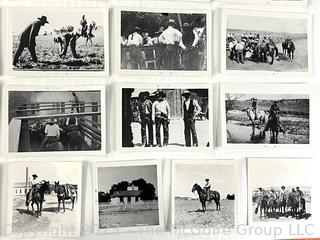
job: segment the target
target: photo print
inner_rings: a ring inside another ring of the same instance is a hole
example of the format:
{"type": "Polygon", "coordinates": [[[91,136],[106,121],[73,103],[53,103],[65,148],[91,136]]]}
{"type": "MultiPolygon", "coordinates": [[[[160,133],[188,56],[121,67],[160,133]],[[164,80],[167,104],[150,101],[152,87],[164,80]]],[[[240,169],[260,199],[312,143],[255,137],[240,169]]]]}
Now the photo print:
{"type": "Polygon", "coordinates": [[[106,56],[108,39],[105,33],[107,26],[107,11],[102,11],[99,9],[76,10],[75,8],[71,9],[59,9],[29,8],[26,12],[26,8],[12,8],[9,12],[9,33],[11,37],[12,47],[9,52],[12,57],[10,68],[13,72],[24,71],[64,71],[83,72],[87,71],[94,72],[101,72],[105,71],[108,65],[106,56]],[[20,16],[18,18],[13,16],[20,16]]]}
{"type": "MultiPolygon", "coordinates": [[[[211,101],[209,89],[207,85],[203,88],[182,88],[157,88],[153,86],[135,86],[138,88],[134,88],[131,84],[130,87],[122,87],[121,91],[122,109],[122,139],[121,143],[123,148],[141,148],[160,147],[172,149],[182,147],[205,148],[210,146],[211,132],[212,127],[209,120],[209,109],[211,106],[211,101]]],[[[201,85],[196,86],[201,87],[201,85]]]]}
{"type": "Polygon", "coordinates": [[[224,56],[222,60],[223,62],[224,70],[231,71],[240,71],[281,72],[295,73],[294,72],[305,74],[310,72],[312,67],[311,20],[310,15],[300,14],[287,14],[267,12],[257,12],[237,11],[224,11],[224,21],[223,29],[225,30],[222,48],[222,52],[224,56]]]}
{"type": "Polygon", "coordinates": [[[140,70],[141,72],[159,71],[180,72],[185,71],[189,72],[205,73],[209,71],[211,53],[208,49],[210,38],[210,16],[208,12],[197,12],[193,11],[177,12],[147,11],[138,11],[131,9],[126,10],[122,9],[119,14],[121,29],[119,31],[120,58],[119,62],[120,66],[119,69],[123,71],[128,70],[140,70]]]}
{"type": "Polygon", "coordinates": [[[96,206],[95,207],[95,224],[97,232],[130,231],[136,231],[150,229],[159,229],[163,227],[161,194],[160,171],[160,167],[158,161],[132,161],[128,162],[121,161],[110,163],[97,163],[94,169],[96,182],[95,187],[96,206]]]}
{"type": "Polygon", "coordinates": [[[81,219],[81,205],[82,193],[81,189],[82,179],[82,162],[69,162],[49,161],[10,162],[8,165],[9,186],[8,211],[8,234],[15,236],[34,237],[80,237],[81,219]]]}
{"type": "Polygon", "coordinates": [[[237,168],[234,160],[199,160],[195,161],[183,160],[174,160],[172,164],[172,223],[174,229],[184,229],[215,228],[232,229],[235,225],[235,211],[236,206],[235,202],[238,197],[236,192],[237,190],[236,184],[237,178],[236,170],[237,168]]]}
{"type": "Polygon", "coordinates": [[[305,221],[312,218],[312,173],[312,159],[302,159],[268,158],[248,158],[248,180],[249,190],[248,188],[249,200],[248,204],[249,212],[249,223],[280,222],[305,221]]]}
{"type": "Polygon", "coordinates": [[[105,106],[102,105],[104,100],[104,89],[99,87],[79,88],[80,87],[61,89],[40,88],[28,87],[9,87],[6,93],[6,100],[8,112],[7,116],[8,118],[7,125],[8,133],[6,142],[8,142],[8,153],[46,152],[79,151],[100,152],[104,147],[104,115],[101,115],[105,106]]]}
{"type": "MultiPolygon", "coordinates": [[[[264,145],[306,145],[311,144],[311,140],[312,116],[310,111],[312,110],[312,89],[305,86],[301,88],[301,92],[297,91],[288,94],[289,90],[270,94],[267,85],[265,89],[252,87],[251,90],[239,89],[239,92],[232,88],[230,92],[226,89],[223,93],[224,115],[225,135],[224,143],[235,145],[239,144],[264,145]]],[[[292,85],[289,89],[295,89],[292,85]]]]}

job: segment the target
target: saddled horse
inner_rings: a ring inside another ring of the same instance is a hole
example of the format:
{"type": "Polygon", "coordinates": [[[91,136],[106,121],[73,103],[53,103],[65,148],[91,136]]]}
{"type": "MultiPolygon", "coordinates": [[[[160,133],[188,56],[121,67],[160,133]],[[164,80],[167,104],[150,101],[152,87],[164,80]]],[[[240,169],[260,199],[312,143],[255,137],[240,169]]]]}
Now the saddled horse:
{"type": "Polygon", "coordinates": [[[271,196],[268,200],[268,204],[267,205],[268,213],[269,211],[270,210],[272,214],[275,214],[277,207],[278,209],[278,204],[276,199],[272,197],[271,196]]]}
{"type": "Polygon", "coordinates": [[[256,109],[256,114],[252,108],[247,108],[247,117],[248,115],[250,122],[251,120],[252,128],[252,134],[251,139],[253,139],[255,135],[255,130],[256,128],[260,131],[259,136],[260,138],[264,138],[265,136],[265,124],[266,126],[268,116],[266,112],[262,110],[256,109]]]}
{"type": "Polygon", "coordinates": [[[42,207],[44,199],[44,195],[47,193],[50,194],[51,192],[50,184],[49,181],[43,181],[43,182],[39,188],[32,189],[32,191],[30,191],[27,193],[26,200],[26,204],[28,211],[29,209],[30,199],[29,194],[32,194],[31,199],[31,203],[32,211],[33,215],[35,213],[33,204],[34,205],[35,203],[37,206],[36,216],[38,217],[41,216],[42,211],[42,207]]]}
{"type": "Polygon", "coordinates": [[[58,214],[60,211],[60,206],[61,202],[63,206],[63,210],[65,213],[65,200],[71,200],[71,202],[72,206],[71,211],[74,209],[74,205],[77,198],[77,191],[71,187],[72,186],[66,184],[64,185],[60,185],[58,180],[58,182],[54,182],[55,186],[54,185],[54,190],[57,195],[58,201],[58,214]]]}
{"type": "Polygon", "coordinates": [[[278,138],[280,130],[281,130],[278,117],[274,114],[270,114],[269,117],[266,129],[264,130],[270,130],[272,135],[271,136],[271,142],[274,143],[278,143],[278,138]]]}
{"type": "Polygon", "coordinates": [[[69,126],[67,129],[67,137],[68,149],[72,151],[78,151],[82,150],[84,140],[83,135],[81,132],[80,128],[77,126],[69,126]]]}
{"type": "Polygon", "coordinates": [[[255,211],[255,212],[257,215],[260,207],[260,220],[263,217],[267,217],[268,203],[268,197],[266,196],[262,196],[258,198],[258,205],[255,211]]]}
{"type": "Polygon", "coordinates": [[[270,65],[273,65],[275,57],[277,57],[279,52],[278,53],[278,49],[275,43],[271,40],[267,41],[264,41],[257,44],[255,48],[255,52],[259,55],[258,62],[267,62],[268,60],[267,56],[269,55],[271,58],[270,65]]]}
{"type": "Polygon", "coordinates": [[[206,210],[206,202],[214,200],[214,201],[216,205],[216,210],[220,210],[220,193],[216,191],[210,191],[209,194],[210,196],[208,201],[208,199],[207,195],[201,187],[201,186],[196,183],[196,185],[195,183],[192,189],[192,192],[197,192],[199,197],[199,200],[202,206],[202,211],[205,212],[206,210]]]}
{"type": "Polygon", "coordinates": [[[299,204],[299,199],[293,194],[291,193],[287,195],[287,207],[289,207],[291,211],[292,217],[295,218],[296,218],[298,214],[299,204]]]}
{"type": "Polygon", "coordinates": [[[291,61],[291,63],[294,59],[295,45],[292,39],[286,39],[286,40],[282,42],[283,54],[286,57],[288,57],[288,61],[291,61]]]}

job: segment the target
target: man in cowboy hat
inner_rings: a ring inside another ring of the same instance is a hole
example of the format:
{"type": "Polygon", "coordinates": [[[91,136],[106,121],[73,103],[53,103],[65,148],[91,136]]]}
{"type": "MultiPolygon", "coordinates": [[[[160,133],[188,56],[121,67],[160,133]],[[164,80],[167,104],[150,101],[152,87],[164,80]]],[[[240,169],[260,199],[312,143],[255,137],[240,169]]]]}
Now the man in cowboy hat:
{"type": "Polygon", "coordinates": [[[187,147],[191,147],[191,134],[192,136],[193,147],[198,147],[198,142],[197,135],[195,127],[195,119],[201,111],[201,108],[196,100],[190,99],[190,97],[191,93],[187,90],[181,96],[185,97],[185,101],[183,103],[184,119],[183,117],[185,129],[184,130],[185,139],[185,143],[187,147]]]}
{"type": "Polygon", "coordinates": [[[148,147],[153,146],[153,133],[152,114],[152,103],[150,99],[149,100],[150,93],[147,91],[139,93],[140,102],[138,108],[139,108],[141,123],[141,132],[142,144],[144,147],[148,147]],[[148,137],[149,141],[147,141],[146,130],[147,128],[148,130],[148,137]]]}
{"type": "Polygon", "coordinates": [[[86,37],[87,33],[88,25],[87,26],[87,21],[85,17],[85,15],[83,15],[80,21],[80,24],[82,28],[81,31],[81,36],[86,37]]]}
{"type": "Polygon", "coordinates": [[[165,67],[165,70],[179,70],[179,52],[182,48],[185,51],[186,47],[183,42],[182,37],[182,33],[178,30],[176,28],[176,24],[174,20],[173,19],[169,19],[167,26],[168,26],[159,37],[159,42],[165,45],[165,59],[164,63],[165,67]]]}
{"type": "Polygon", "coordinates": [[[34,22],[29,25],[21,34],[19,38],[20,42],[17,50],[14,57],[13,64],[15,66],[17,66],[18,60],[22,53],[25,48],[28,48],[32,58],[32,61],[36,63],[38,61],[37,58],[35,50],[36,44],[36,36],[38,36],[41,27],[45,25],[47,23],[49,23],[46,16],[42,16],[39,18],[34,22]]]}
{"type": "Polygon", "coordinates": [[[283,201],[283,200],[285,197],[285,189],[286,187],[285,186],[281,186],[281,187],[279,191],[279,200],[282,201],[283,201]]]}
{"type": "Polygon", "coordinates": [[[156,127],[156,136],[157,146],[162,147],[160,130],[161,132],[161,125],[163,128],[163,134],[164,138],[163,142],[163,146],[167,146],[169,141],[169,133],[170,113],[170,107],[168,103],[165,99],[166,95],[163,91],[158,91],[155,93],[157,100],[153,103],[152,108],[152,121],[155,123],[156,127]]]}
{"type": "Polygon", "coordinates": [[[301,199],[302,199],[304,195],[302,191],[301,191],[299,187],[296,187],[296,195],[298,198],[299,206],[300,210],[303,210],[303,205],[302,207],[301,199]]]}
{"type": "Polygon", "coordinates": [[[265,192],[263,188],[261,187],[258,188],[257,197],[257,201],[256,199],[257,205],[255,211],[256,215],[258,212],[258,210],[260,206],[261,202],[261,201],[265,196],[266,193],[265,192]]]}
{"type": "Polygon", "coordinates": [[[204,192],[207,196],[207,201],[210,201],[210,192],[211,184],[209,179],[205,179],[205,184],[203,188],[204,192]]]}
{"type": "Polygon", "coordinates": [[[145,64],[143,56],[142,57],[141,47],[143,44],[143,38],[141,34],[141,30],[139,27],[135,27],[133,32],[128,36],[127,46],[129,46],[130,52],[131,69],[145,69],[145,64]]]}
{"type": "Polygon", "coordinates": [[[30,181],[30,188],[26,196],[26,206],[29,207],[29,204],[32,200],[32,198],[35,192],[39,187],[42,183],[42,181],[39,181],[38,178],[37,174],[33,174],[32,177],[32,179],[30,181]]]}
{"type": "Polygon", "coordinates": [[[270,125],[270,119],[271,119],[275,118],[277,123],[278,123],[280,130],[280,132],[284,132],[284,129],[281,123],[279,113],[280,115],[280,109],[278,105],[278,101],[276,100],[274,100],[273,103],[270,108],[269,120],[265,130],[263,131],[267,131],[271,128],[270,125]]]}
{"type": "Polygon", "coordinates": [[[45,150],[46,146],[52,142],[59,141],[60,137],[60,127],[56,124],[56,120],[54,118],[50,118],[49,122],[45,127],[45,131],[44,129],[45,136],[43,141],[42,141],[40,149],[43,150],[45,150]]]}

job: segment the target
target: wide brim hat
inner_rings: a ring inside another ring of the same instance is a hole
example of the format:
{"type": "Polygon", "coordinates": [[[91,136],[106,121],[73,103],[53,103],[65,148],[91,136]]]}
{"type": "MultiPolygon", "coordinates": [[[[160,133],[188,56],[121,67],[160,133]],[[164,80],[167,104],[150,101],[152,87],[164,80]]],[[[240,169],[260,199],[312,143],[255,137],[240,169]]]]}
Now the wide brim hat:
{"type": "Polygon", "coordinates": [[[205,179],[205,181],[211,181],[209,179],[205,179]]]}
{"type": "Polygon", "coordinates": [[[46,16],[42,16],[39,18],[37,19],[45,23],[48,23],[49,24],[48,20],[47,22],[47,17],[46,16]]]}
{"type": "Polygon", "coordinates": [[[32,177],[39,177],[35,174],[33,174],[32,177]]]}
{"type": "Polygon", "coordinates": [[[187,90],[183,92],[182,95],[183,96],[189,95],[190,96],[191,95],[190,91],[187,90]]]}
{"type": "Polygon", "coordinates": [[[160,91],[159,90],[156,94],[158,97],[165,98],[166,96],[166,94],[164,92],[160,91]]]}
{"type": "Polygon", "coordinates": [[[298,190],[301,188],[297,187],[295,188],[298,190]]]}
{"type": "Polygon", "coordinates": [[[274,100],[273,103],[278,103],[278,101],[276,100],[274,100]]]}

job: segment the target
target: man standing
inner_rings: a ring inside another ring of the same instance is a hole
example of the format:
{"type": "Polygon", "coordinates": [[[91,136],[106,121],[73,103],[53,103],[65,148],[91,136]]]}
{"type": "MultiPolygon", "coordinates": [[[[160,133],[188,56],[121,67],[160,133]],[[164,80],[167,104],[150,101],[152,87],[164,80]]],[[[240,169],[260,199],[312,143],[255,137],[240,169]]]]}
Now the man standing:
{"type": "Polygon", "coordinates": [[[77,113],[81,112],[80,111],[80,107],[79,109],[80,103],[80,102],[79,98],[73,90],[72,93],[73,98],[71,111],[73,111],[75,107],[77,113]]]}
{"type": "Polygon", "coordinates": [[[185,97],[185,101],[183,103],[184,119],[183,117],[185,129],[184,131],[185,137],[185,142],[187,147],[191,147],[191,138],[190,133],[192,136],[193,147],[198,147],[198,142],[197,135],[195,127],[195,117],[201,112],[201,108],[196,100],[189,99],[191,94],[189,91],[185,91],[181,96],[185,97]]]}
{"type": "Polygon", "coordinates": [[[50,121],[46,126],[44,131],[45,135],[44,140],[42,141],[40,149],[43,150],[45,150],[47,144],[51,143],[52,142],[59,141],[60,137],[60,127],[56,124],[55,119],[51,118],[50,117],[50,121]]]}
{"type": "Polygon", "coordinates": [[[253,120],[258,120],[257,109],[257,98],[252,98],[252,111],[253,111],[255,115],[255,119],[253,120]]]}
{"type": "Polygon", "coordinates": [[[145,64],[143,56],[142,57],[141,47],[143,44],[143,38],[140,33],[141,33],[141,29],[139,27],[135,27],[134,32],[128,36],[127,46],[129,46],[130,50],[130,57],[131,65],[131,69],[145,69],[145,64]]]}
{"type": "Polygon", "coordinates": [[[265,192],[262,187],[260,187],[258,188],[257,197],[257,206],[255,210],[256,215],[258,212],[259,207],[261,207],[261,202],[265,196],[265,192]]]}
{"type": "Polygon", "coordinates": [[[49,23],[46,16],[42,16],[39,18],[34,22],[29,25],[21,34],[19,38],[20,42],[17,50],[14,57],[13,64],[15,66],[17,66],[18,60],[22,53],[25,48],[29,48],[28,49],[31,55],[32,59],[33,62],[37,63],[37,58],[35,50],[36,44],[36,36],[38,36],[41,27],[45,25],[47,23],[49,23]]]}
{"type": "Polygon", "coordinates": [[[141,92],[139,95],[140,100],[139,107],[140,116],[141,122],[141,130],[142,144],[144,147],[148,147],[153,146],[153,133],[152,114],[152,103],[148,98],[150,94],[146,91],[147,92],[141,92]],[[148,137],[149,141],[147,141],[146,130],[148,127],[148,137]]]}
{"type": "Polygon", "coordinates": [[[204,190],[204,192],[207,196],[207,201],[210,201],[210,193],[211,183],[208,181],[210,181],[209,179],[205,179],[205,184],[203,188],[204,190]]]}
{"type": "Polygon", "coordinates": [[[166,30],[159,36],[159,42],[165,45],[165,70],[179,70],[179,50],[181,49],[185,50],[186,48],[182,40],[182,33],[178,30],[175,28],[176,24],[174,20],[170,19],[167,24],[168,26],[166,30]]]}
{"type": "Polygon", "coordinates": [[[85,15],[83,15],[81,21],[80,19],[80,24],[82,28],[81,31],[81,35],[82,37],[86,37],[87,35],[87,29],[88,27],[86,18],[85,20],[85,15]]]}
{"type": "Polygon", "coordinates": [[[296,195],[298,198],[299,205],[300,211],[303,210],[304,210],[302,205],[301,200],[302,199],[304,195],[302,191],[301,191],[299,187],[296,187],[296,195]]]}
{"type": "Polygon", "coordinates": [[[156,128],[156,136],[157,146],[161,147],[162,146],[161,141],[161,137],[160,133],[161,129],[161,125],[163,128],[163,136],[164,134],[163,146],[167,146],[169,141],[169,133],[170,113],[170,107],[167,101],[165,100],[166,94],[159,90],[156,94],[157,100],[153,103],[152,108],[152,121],[155,122],[156,128]]]}

